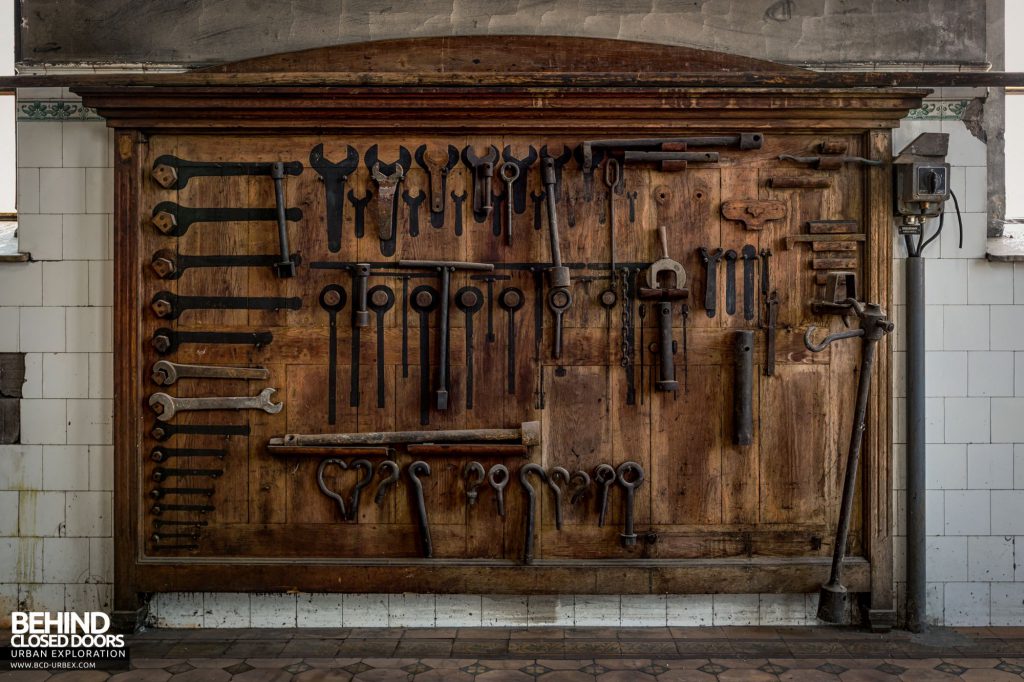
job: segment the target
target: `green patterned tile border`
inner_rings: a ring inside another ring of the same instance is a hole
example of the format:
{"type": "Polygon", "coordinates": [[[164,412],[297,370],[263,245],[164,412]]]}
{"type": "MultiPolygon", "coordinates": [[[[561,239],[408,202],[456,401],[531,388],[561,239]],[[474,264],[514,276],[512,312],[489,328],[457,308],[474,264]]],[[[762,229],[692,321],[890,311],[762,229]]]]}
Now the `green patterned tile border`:
{"type": "Polygon", "coordinates": [[[971,100],[969,99],[963,99],[961,100],[926,100],[923,104],[921,108],[911,110],[906,118],[920,120],[961,120],[971,100]]]}
{"type": "Polygon", "coordinates": [[[83,106],[80,102],[61,100],[19,100],[17,104],[16,115],[17,121],[32,122],[92,121],[99,121],[103,120],[94,109],[83,106]]]}

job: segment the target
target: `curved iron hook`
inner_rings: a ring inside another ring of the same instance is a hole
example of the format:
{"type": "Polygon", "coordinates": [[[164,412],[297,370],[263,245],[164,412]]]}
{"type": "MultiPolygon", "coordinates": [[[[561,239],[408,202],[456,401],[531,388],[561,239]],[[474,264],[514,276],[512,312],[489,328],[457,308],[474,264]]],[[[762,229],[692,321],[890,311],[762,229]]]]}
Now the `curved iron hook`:
{"type": "Polygon", "coordinates": [[[347,464],[342,460],[331,458],[321,461],[316,474],[318,486],[323,494],[337,503],[341,516],[343,520],[347,518],[345,502],[342,496],[328,488],[324,480],[324,472],[327,466],[332,464],[336,465],[343,470],[347,470],[347,464]]]}
{"type": "Polygon", "coordinates": [[[477,488],[486,480],[486,474],[483,465],[479,462],[474,461],[466,463],[462,475],[465,485],[465,492],[467,500],[467,504],[471,506],[475,505],[478,497],[478,493],[477,488]],[[476,475],[471,478],[471,474],[476,475]]]}
{"type": "Polygon", "coordinates": [[[422,541],[422,551],[425,558],[432,558],[432,546],[422,484],[420,476],[431,475],[431,469],[427,462],[421,460],[411,463],[407,469],[407,473],[412,483],[416,500],[418,519],[417,519],[422,541]]]}
{"type": "Polygon", "coordinates": [[[578,470],[573,473],[570,478],[569,492],[570,496],[570,504],[575,505],[589,493],[589,488],[591,484],[591,477],[585,470],[578,470]]]}
{"type": "Polygon", "coordinates": [[[349,520],[357,520],[359,503],[362,489],[368,485],[372,480],[374,473],[374,467],[367,459],[360,459],[353,462],[350,468],[354,470],[364,470],[363,476],[356,481],[352,492],[351,505],[349,511],[349,520]]]}
{"type": "Polygon", "coordinates": [[[527,519],[524,542],[523,562],[530,565],[533,561],[533,556],[536,492],[528,479],[528,475],[535,472],[544,484],[548,484],[548,477],[545,471],[539,464],[529,463],[520,468],[518,474],[520,482],[526,491],[527,499],[527,519]]]}
{"type": "Polygon", "coordinates": [[[383,499],[387,492],[394,484],[398,482],[400,474],[400,468],[398,464],[391,460],[384,460],[378,466],[378,474],[382,475],[388,471],[387,477],[383,478],[377,487],[375,494],[374,501],[378,506],[382,504],[383,499]]]}
{"type": "Polygon", "coordinates": [[[556,466],[551,469],[547,483],[553,492],[554,496],[556,529],[561,531],[563,519],[562,509],[563,487],[568,489],[570,474],[564,467],[556,466]],[[560,479],[562,485],[558,484],[560,479]]]}

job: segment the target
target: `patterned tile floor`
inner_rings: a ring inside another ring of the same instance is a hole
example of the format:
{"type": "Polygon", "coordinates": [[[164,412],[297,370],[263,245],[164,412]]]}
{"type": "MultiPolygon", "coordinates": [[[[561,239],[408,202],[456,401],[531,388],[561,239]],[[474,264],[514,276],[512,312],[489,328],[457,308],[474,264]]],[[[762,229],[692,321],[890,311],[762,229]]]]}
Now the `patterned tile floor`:
{"type": "MultiPolygon", "coordinates": [[[[1024,679],[1024,628],[935,629],[921,636],[898,631],[883,635],[856,630],[824,627],[792,627],[628,628],[320,629],[152,630],[129,637],[134,669],[109,676],[110,682],[323,682],[338,680],[493,682],[521,680],[617,682],[651,680],[666,682],[699,681],[880,681],[995,681],[1024,679]]],[[[53,676],[61,682],[98,682],[109,678],[106,672],[76,672],[53,676]]],[[[0,673],[0,681],[43,681],[50,675],[41,673],[0,673]]]]}

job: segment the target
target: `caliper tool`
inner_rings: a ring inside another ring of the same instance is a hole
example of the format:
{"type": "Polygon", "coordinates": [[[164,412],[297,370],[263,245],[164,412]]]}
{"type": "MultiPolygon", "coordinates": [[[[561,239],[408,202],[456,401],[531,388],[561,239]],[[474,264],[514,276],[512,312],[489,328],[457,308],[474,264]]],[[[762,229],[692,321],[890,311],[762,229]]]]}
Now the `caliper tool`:
{"type": "Polygon", "coordinates": [[[381,242],[381,253],[386,257],[394,254],[396,246],[399,188],[411,165],[411,155],[405,147],[399,147],[399,158],[393,163],[383,163],[378,158],[378,147],[375,143],[365,152],[365,163],[370,172],[371,179],[377,184],[377,215],[378,235],[381,242]]]}
{"type": "MultiPolygon", "coordinates": [[[[346,144],[346,158],[338,162],[332,162],[323,156],[323,143],[317,145],[310,151],[309,164],[317,173],[324,184],[326,199],[327,242],[329,251],[335,254],[341,250],[342,229],[344,221],[345,189],[348,178],[359,166],[359,154],[355,147],[346,144]]],[[[349,197],[355,203],[354,195],[349,197]]]]}
{"type": "Polygon", "coordinates": [[[467,145],[462,151],[462,160],[471,172],[473,201],[472,206],[475,223],[483,223],[492,212],[493,206],[491,190],[495,164],[499,157],[497,146],[490,145],[484,157],[477,157],[472,145],[467,145]]]}
{"type": "Polygon", "coordinates": [[[429,525],[422,484],[421,477],[431,475],[431,469],[428,463],[424,461],[416,461],[409,465],[407,472],[413,489],[417,521],[422,543],[422,553],[425,558],[431,558],[433,553],[429,525]]]}
{"type": "Polygon", "coordinates": [[[328,378],[328,423],[332,425],[336,423],[337,375],[337,314],[344,308],[347,298],[346,291],[340,286],[333,283],[324,287],[320,292],[319,299],[320,306],[328,313],[329,321],[328,378]]]}
{"type": "Polygon", "coordinates": [[[847,622],[848,604],[847,590],[841,583],[842,565],[845,555],[857,484],[857,470],[859,462],[863,433],[866,427],[866,416],[877,342],[893,330],[894,326],[879,305],[871,303],[862,304],[854,299],[844,301],[860,321],[860,328],[831,334],[818,344],[811,343],[815,327],[809,327],[804,337],[804,345],[810,351],[816,353],[822,351],[833,342],[848,338],[862,338],[862,352],[855,410],[847,460],[844,483],[829,580],[821,587],[817,617],[829,623],[842,624],[847,622]]]}
{"type": "Polygon", "coordinates": [[[179,378],[202,378],[252,380],[264,380],[269,379],[270,373],[266,368],[258,367],[244,367],[178,364],[165,360],[159,360],[153,364],[151,378],[157,384],[163,386],[173,385],[179,378]]]}
{"type": "Polygon", "coordinates": [[[459,151],[454,145],[447,145],[447,156],[443,151],[428,147],[424,144],[419,146],[415,151],[414,155],[418,164],[426,173],[428,181],[430,223],[435,228],[443,228],[445,216],[445,197],[447,190],[447,179],[451,171],[459,161],[459,151]]]}
{"type": "Polygon", "coordinates": [[[529,463],[522,466],[519,470],[518,477],[526,493],[526,524],[524,542],[523,563],[528,565],[533,563],[535,522],[536,493],[528,478],[531,473],[536,474],[544,484],[548,484],[548,477],[545,471],[539,464],[529,463]]]}
{"type": "MultiPolygon", "coordinates": [[[[178,254],[169,249],[161,249],[154,253],[151,260],[151,267],[158,277],[167,280],[175,280],[180,278],[188,268],[263,267],[275,267],[280,261],[280,255],[217,255],[203,256],[178,254]]],[[[291,261],[297,265],[301,264],[301,258],[299,254],[295,253],[290,256],[291,261]]]]}
{"type": "MultiPolygon", "coordinates": [[[[450,385],[450,365],[449,361],[450,331],[449,317],[450,309],[450,285],[451,273],[458,270],[493,272],[494,268],[492,264],[449,261],[400,260],[397,265],[401,268],[432,269],[439,273],[441,289],[439,302],[440,308],[440,324],[439,337],[440,341],[439,368],[436,392],[436,404],[438,410],[446,410],[448,406],[448,392],[450,385]]],[[[423,331],[421,326],[421,336],[423,331]]],[[[421,351],[421,361],[423,356],[421,351]]]]}
{"type": "Polygon", "coordinates": [[[168,328],[159,328],[154,333],[152,345],[159,354],[167,354],[173,352],[182,344],[211,344],[252,345],[258,349],[271,344],[273,339],[272,332],[238,332],[178,331],[168,328]]]}
{"type": "MultiPolygon", "coordinates": [[[[168,236],[179,237],[184,235],[194,223],[213,222],[219,223],[232,222],[278,221],[278,208],[202,207],[196,208],[179,205],[175,202],[165,201],[158,204],[153,208],[151,222],[162,233],[168,236]]],[[[285,220],[294,222],[302,219],[303,214],[300,208],[292,207],[284,210],[285,220]]],[[[288,251],[284,250],[282,256],[288,251]]]]}
{"type": "MultiPolygon", "coordinates": [[[[178,190],[183,189],[192,177],[268,176],[272,175],[272,162],[205,162],[185,160],[172,155],[162,155],[155,160],[151,172],[153,179],[164,188],[178,190]]],[[[296,161],[282,163],[282,169],[285,175],[300,176],[303,169],[302,163],[296,161]]]]}
{"type": "Polygon", "coordinates": [[[256,396],[230,397],[207,397],[179,398],[160,392],[151,395],[148,402],[156,413],[158,420],[166,421],[172,418],[176,413],[186,411],[211,410],[227,410],[260,409],[270,414],[278,414],[283,408],[283,403],[271,403],[271,397],[277,390],[267,387],[256,396]]]}
{"type": "Polygon", "coordinates": [[[374,314],[376,318],[376,371],[377,393],[377,408],[385,408],[385,316],[395,303],[395,295],[392,289],[385,285],[376,285],[368,291],[368,307],[374,314]]]}
{"type": "Polygon", "coordinates": [[[639,288],[638,296],[642,300],[654,301],[653,307],[658,320],[659,330],[659,340],[658,345],[660,365],[659,380],[654,383],[657,391],[668,392],[678,390],[673,359],[675,342],[673,338],[673,302],[686,300],[690,291],[686,288],[686,274],[682,265],[669,257],[666,226],[662,225],[657,228],[662,250],[662,258],[654,262],[646,272],[647,286],[639,288]]]}
{"type": "Polygon", "coordinates": [[[285,309],[290,310],[297,310],[301,308],[302,302],[301,297],[260,297],[202,296],[180,296],[168,291],[160,291],[155,294],[151,302],[151,308],[157,318],[175,320],[186,310],[262,310],[277,311],[285,309]]]}
{"type": "Polygon", "coordinates": [[[466,387],[466,409],[472,409],[474,401],[474,353],[473,344],[474,340],[473,321],[474,316],[483,307],[483,295],[479,288],[471,286],[465,286],[457,291],[455,297],[456,306],[463,312],[465,319],[466,387]]]}

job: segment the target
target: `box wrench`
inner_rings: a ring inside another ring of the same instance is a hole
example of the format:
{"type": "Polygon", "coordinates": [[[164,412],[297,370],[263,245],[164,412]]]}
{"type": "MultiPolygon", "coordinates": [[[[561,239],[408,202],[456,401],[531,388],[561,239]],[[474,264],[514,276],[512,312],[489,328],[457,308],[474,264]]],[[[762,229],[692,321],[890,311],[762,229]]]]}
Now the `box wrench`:
{"type": "Polygon", "coordinates": [[[510,479],[509,472],[506,466],[502,464],[495,464],[488,470],[487,479],[489,486],[495,491],[495,500],[498,516],[504,518],[505,516],[504,490],[507,486],[510,479]]]}
{"type": "MultiPolygon", "coordinates": [[[[180,205],[175,202],[159,202],[152,210],[151,223],[164,235],[174,237],[183,236],[194,223],[252,222],[261,221],[278,221],[278,208],[200,207],[195,208],[180,205]]],[[[284,214],[287,221],[295,222],[301,220],[303,215],[301,209],[294,207],[285,209],[284,214]]]]}
{"type": "Polygon", "coordinates": [[[324,287],[320,292],[319,299],[320,306],[328,313],[329,319],[328,377],[328,424],[336,424],[337,405],[337,314],[344,308],[347,298],[346,291],[340,286],[333,283],[324,287]]]}
{"type": "Polygon", "coordinates": [[[525,298],[521,289],[514,287],[506,287],[498,294],[498,303],[508,314],[508,340],[507,363],[507,392],[514,395],[516,391],[516,332],[515,313],[522,308],[525,302],[525,298]]]}
{"type": "Polygon", "coordinates": [[[168,291],[159,291],[151,299],[151,308],[157,318],[175,320],[183,313],[189,310],[266,310],[270,311],[297,310],[301,308],[302,302],[301,297],[242,297],[220,296],[180,296],[168,291]]]}
{"type": "Polygon", "coordinates": [[[271,414],[278,414],[283,408],[283,403],[272,403],[271,397],[277,390],[273,388],[265,388],[257,396],[227,397],[206,397],[184,398],[174,397],[162,392],[155,393],[150,396],[148,403],[156,413],[159,420],[166,421],[170,419],[179,412],[205,410],[228,410],[259,409],[271,414]]]}
{"type": "MultiPolygon", "coordinates": [[[[281,260],[279,254],[267,255],[214,255],[204,256],[180,254],[168,249],[160,249],[154,253],[151,259],[151,267],[159,278],[167,280],[175,280],[180,278],[187,269],[194,268],[260,267],[273,267],[281,260]]],[[[289,257],[297,266],[301,264],[301,255],[294,253],[289,257]]]]}
{"type": "Polygon", "coordinates": [[[242,332],[178,331],[168,328],[160,328],[155,331],[151,344],[159,354],[166,354],[174,352],[182,344],[211,344],[252,345],[258,349],[271,344],[273,339],[272,332],[242,332]]]}
{"type": "Polygon", "coordinates": [[[624,531],[620,535],[621,542],[624,547],[636,546],[637,536],[635,532],[634,521],[635,490],[641,486],[645,478],[644,470],[638,462],[628,461],[619,465],[616,471],[616,481],[625,489],[625,510],[624,531]]]}
{"type": "Polygon", "coordinates": [[[242,367],[207,365],[195,365],[174,363],[166,360],[159,360],[154,363],[151,370],[151,378],[157,385],[166,386],[172,385],[180,378],[202,378],[248,380],[265,380],[270,378],[270,372],[264,367],[242,367]]]}
{"type": "Polygon", "coordinates": [[[428,285],[420,285],[413,290],[411,296],[411,306],[419,315],[420,406],[420,422],[423,426],[429,423],[430,393],[431,374],[430,369],[429,330],[429,318],[431,313],[438,308],[440,303],[437,291],[428,285]]]}
{"type": "Polygon", "coordinates": [[[473,346],[474,340],[473,319],[476,313],[483,307],[483,297],[479,288],[471,286],[465,286],[457,291],[455,297],[456,306],[463,312],[465,320],[466,386],[466,409],[473,409],[474,401],[474,351],[473,346]]]}
{"type": "Polygon", "coordinates": [[[447,410],[450,381],[450,365],[449,361],[450,331],[449,317],[450,311],[450,286],[451,274],[456,270],[487,272],[493,272],[494,264],[448,261],[401,260],[396,265],[401,268],[432,269],[439,273],[441,290],[440,294],[439,367],[436,392],[436,406],[438,410],[447,410]]]}
{"type": "MultiPolygon", "coordinates": [[[[181,159],[173,155],[162,155],[155,160],[150,174],[158,184],[166,189],[182,190],[192,177],[201,177],[267,176],[271,175],[273,162],[228,162],[224,161],[204,162],[181,159]]],[[[301,162],[293,161],[282,163],[284,175],[300,176],[303,169],[301,162]]]]}
{"type": "Polygon", "coordinates": [[[349,176],[359,167],[359,153],[352,145],[346,145],[346,158],[338,162],[331,162],[323,154],[323,143],[316,145],[311,151],[309,157],[309,165],[317,173],[325,188],[327,240],[329,252],[336,253],[341,250],[342,229],[344,221],[345,187],[349,176]]]}
{"type": "Polygon", "coordinates": [[[377,394],[377,408],[385,407],[385,315],[395,304],[395,295],[392,289],[385,285],[376,285],[368,291],[368,307],[374,314],[376,318],[376,372],[377,394]]]}

